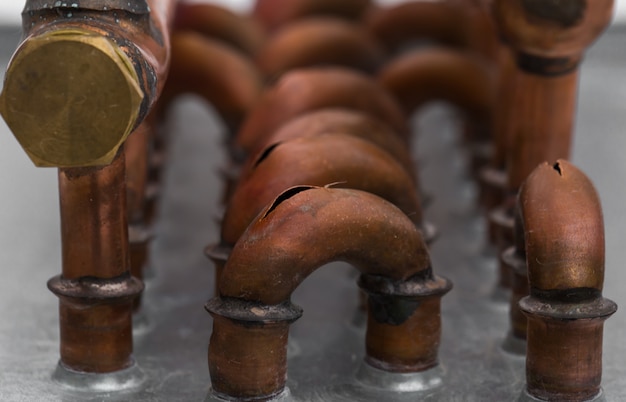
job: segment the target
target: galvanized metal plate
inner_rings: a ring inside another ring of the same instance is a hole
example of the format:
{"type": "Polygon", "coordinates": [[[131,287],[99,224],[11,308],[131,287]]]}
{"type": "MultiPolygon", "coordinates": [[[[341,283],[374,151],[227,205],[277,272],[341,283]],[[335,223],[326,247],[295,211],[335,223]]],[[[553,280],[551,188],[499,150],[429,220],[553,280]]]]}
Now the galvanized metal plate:
{"type": "MultiPolygon", "coordinates": [[[[3,279],[0,283],[0,401],[203,401],[211,388],[207,364],[207,347],[212,321],[202,307],[213,292],[211,263],[203,256],[203,247],[217,240],[222,186],[217,171],[226,158],[220,144],[224,130],[201,102],[189,97],[178,104],[167,126],[172,139],[165,185],[151,258],[152,263],[141,312],[136,319],[135,354],[139,369],[130,375],[138,388],[119,392],[110,391],[100,380],[72,379],[88,387],[82,390],[61,385],[54,378],[58,357],[58,318],[56,298],[46,289],[45,281],[61,272],[56,169],[35,169],[3,123],[0,123],[0,242],[3,279]]],[[[457,120],[450,111],[436,106],[417,119],[415,148],[424,189],[434,198],[424,215],[439,228],[441,235],[432,247],[433,269],[453,280],[455,287],[442,301],[443,336],[440,351],[441,371],[420,379],[429,385],[441,378],[441,385],[418,394],[386,391],[362,385],[362,380],[372,373],[359,373],[363,354],[364,321],[357,308],[356,278],[351,268],[343,264],[330,264],[312,275],[295,294],[292,300],[304,308],[304,316],[292,326],[289,350],[289,385],[293,399],[302,401],[514,401],[521,397],[524,386],[524,358],[502,350],[508,327],[507,307],[494,292],[496,266],[493,251],[485,246],[485,228],[482,212],[475,208],[476,186],[468,179],[467,156],[460,146],[457,120]]],[[[626,274],[622,266],[626,256],[626,216],[623,212],[626,137],[622,132],[626,126],[624,70],[626,62],[621,51],[626,32],[615,28],[598,43],[588,56],[583,68],[573,161],[594,180],[603,201],[606,222],[607,254],[605,296],[626,307],[626,294],[622,289],[626,274]]],[[[626,316],[619,310],[605,325],[603,396],[609,401],[626,401],[626,344],[626,316]]],[[[0,41],[0,67],[3,72],[13,47],[0,41]]]]}

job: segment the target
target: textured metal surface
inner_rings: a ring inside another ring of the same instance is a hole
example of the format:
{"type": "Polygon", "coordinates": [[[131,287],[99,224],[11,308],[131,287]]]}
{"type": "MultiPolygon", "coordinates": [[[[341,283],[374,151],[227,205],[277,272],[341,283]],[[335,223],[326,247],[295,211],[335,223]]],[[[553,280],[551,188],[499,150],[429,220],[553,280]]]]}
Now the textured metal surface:
{"type": "MultiPolygon", "coordinates": [[[[210,388],[207,364],[207,345],[211,329],[210,317],[202,308],[213,292],[211,264],[203,254],[203,247],[218,240],[217,218],[222,214],[218,202],[222,189],[218,171],[225,158],[220,143],[222,129],[199,102],[189,98],[176,107],[169,126],[173,141],[165,182],[164,195],[151,256],[153,263],[145,294],[143,311],[137,318],[134,356],[145,378],[138,389],[112,395],[105,390],[84,392],[62,386],[52,378],[57,368],[59,340],[57,298],[45,288],[46,281],[61,272],[57,180],[56,169],[35,169],[5,126],[0,122],[0,264],[3,274],[0,289],[0,401],[203,401],[210,388]]],[[[455,287],[442,301],[443,335],[440,353],[442,385],[419,394],[419,401],[517,401],[524,387],[524,359],[503,352],[501,346],[508,332],[507,307],[493,300],[493,287],[496,280],[496,262],[491,250],[485,249],[485,222],[474,206],[476,188],[467,178],[467,158],[458,145],[457,127],[450,113],[434,107],[418,123],[419,138],[414,146],[420,162],[422,186],[434,198],[424,217],[439,226],[441,235],[432,248],[433,270],[453,280],[455,287]]],[[[297,401],[417,401],[416,394],[389,393],[361,383],[356,377],[364,352],[364,318],[358,315],[356,277],[348,266],[339,264],[316,271],[294,295],[293,301],[304,308],[304,316],[292,326],[289,350],[289,389],[297,401]]],[[[626,31],[612,30],[591,50],[583,66],[573,161],[594,181],[603,202],[607,242],[605,296],[626,307],[624,262],[626,258],[626,216],[623,212],[626,188],[623,184],[626,168],[626,138],[622,131],[626,127],[623,43],[626,31]]],[[[608,401],[626,401],[626,344],[626,316],[622,308],[605,325],[603,397],[608,401]]],[[[18,28],[0,32],[0,66],[2,72],[19,34],[18,28]]]]}

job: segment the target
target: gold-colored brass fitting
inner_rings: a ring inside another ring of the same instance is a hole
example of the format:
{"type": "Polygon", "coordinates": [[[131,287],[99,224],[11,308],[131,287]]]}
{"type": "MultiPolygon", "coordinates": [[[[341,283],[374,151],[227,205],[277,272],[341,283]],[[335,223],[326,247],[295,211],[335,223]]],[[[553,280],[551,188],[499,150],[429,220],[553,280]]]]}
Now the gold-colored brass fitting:
{"type": "Polygon", "coordinates": [[[41,167],[78,167],[107,165],[112,161],[119,148],[136,124],[143,96],[138,77],[129,59],[116,44],[105,37],[81,30],[71,29],[51,32],[27,38],[16,52],[7,70],[3,91],[0,95],[0,112],[18,141],[35,164],[41,167]]]}

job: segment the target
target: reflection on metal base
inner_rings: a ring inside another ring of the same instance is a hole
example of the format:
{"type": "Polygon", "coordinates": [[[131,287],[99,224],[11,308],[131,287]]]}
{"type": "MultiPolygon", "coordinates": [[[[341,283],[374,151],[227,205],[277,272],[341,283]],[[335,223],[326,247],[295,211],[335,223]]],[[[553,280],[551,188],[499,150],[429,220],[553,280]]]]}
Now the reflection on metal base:
{"type": "Polygon", "coordinates": [[[414,373],[393,373],[378,369],[364,362],[360,366],[356,374],[357,381],[364,386],[370,388],[374,388],[387,391],[405,393],[420,392],[436,388],[442,384],[443,370],[440,365],[422,372],[414,373]]]}
{"type": "MultiPolygon", "coordinates": [[[[518,402],[546,402],[545,400],[541,399],[539,399],[529,394],[526,389],[524,389],[521,394],[517,401],[518,402]]],[[[607,402],[606,398],[603,391],[602,392],[602,388],[599,393],[593,398],[585,402],[607,402]]]]}
{"type": "Polygon", "coordinates": [[[52,376],[52,380],[61,386],[72,391],[90,393],[106,393],[138,390],[143,387],[146,377],[144,373],[135,362],[128,368],[120,371],[109,373],[88,373],[75,371],[68,368],[60,362],[52,376]]]}
{"type": "MultiPolygon", "coordinates": [[[[246,399],[238,398],[228,398],[227,396],[223,396],[214,392],[211,387],[204,401],[205,402],[217,402],[240,401],[247,401],[252,402],[259,399],[255,399],[245,398],[246,399]]],[[[288,387],[286,387],[281,393],[277,395],[270,399],[262,400],[269,402],[295,402],[288,387]]]]}
{"type": "Polygon", "coordinates": [[[507,353],[521,357],[525,357],[527,344],[526,340],[519,338],[515,336],[509,331],[507,335],[502,344],[502,349],[507,353]]]}

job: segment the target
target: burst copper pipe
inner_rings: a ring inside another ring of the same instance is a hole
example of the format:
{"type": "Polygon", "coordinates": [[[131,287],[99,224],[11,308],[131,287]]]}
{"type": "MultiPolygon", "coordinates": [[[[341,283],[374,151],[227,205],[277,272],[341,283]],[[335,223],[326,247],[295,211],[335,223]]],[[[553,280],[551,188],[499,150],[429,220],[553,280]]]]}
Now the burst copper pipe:
{"type": "Polygon", "coordinates": [[[605,257],[604,225],[600,201],[592,183],[581,171],[567,161],[559,160],[553,165],[543,163],[534,170],[520,190],[520,205],[524,226],[530,291],[530,295],[520,301],[520,308],[528,318],[526,373],[527,393],[542,400],[586,401],[593,398],[601,392],[603,324],[617,309],[616,303],[602,297],[605,257]]]}
{"type": "MultiPolygon", "coordinates": [[[[576,104],[579,65],[586,50],[610,23],[612,12],[613,0],[587,1],[583,0],[570,3],[556,3],[524,0],[495,0],[493,9],[495,21],[502,36],[512,49],[519,71],[515,80],[515,125],[511,142],[511,152],[507,158],[507,197],[512,198],[531,171],[542,161],[569,157],[576,104]]],[[[512,244],[513,232],[512,202],[505,200],[503,206],[493,211],[492,218],[497,246],[501,252],[512,244]]],[[[500,281],[504,286],[510,286],[510,280],[502,277],[500,281]]],[[[502,266],[500,275],[508,275],[502,266]]]]}
{"type": "Polygon", "coordinates": [[[207,37],[217,39],[231,45],[249,57],[254,57],[264,45],[266,38],[266,34],[258,22],[248,16],[237,13],[219,5],[206,3],[191,3],[182,1],[177,4],[174,22],[174,32],[191,31],[199,33],[207,37]]]}
{"type": "Polygon", "coordinates": [[[63,269],[61,275],[51,279],[47,285],[59,298],[61,346],[61,365],[74,372],[105,373],[121,370],[133,364],[131,323],[132,303],[143,288],[142,282],[130,276],[127,214],[123,144],[130,133],[140,124],[159,95],[169,64],[169,24],[173,15],[174,1],[88,1],[74,4],[34,0],[26,2],[23,14],[24,39],[16,51],[5,75],[5,84],[0,99],[0,111],[23,148],[37,166],[59,167],[59,181],[63,269]]]}
{"type": "Polygon", "coordinates": [[[439,309],[440,299],[451,287],[450,282],[433,274],[428,251],[421,234],[401,210],[375,195],[357,190],[299,186],[285,191],[260,213],[236,244],[229,259],[220,284],[220,296],[208,302],[206,308],[215,318],[209,349],[209,366],[214,393],[232,398],[253,398],[265,400],[284,391],[286,380],[286,355],[289,324],[299,318],[301,311],[290,303],[291,294],[307,276],[326,263],[339,260],[349,262],[362,272],[360,286],[369,293],[370,304],[366,340],[366,363],[387,371],[404,373],[424,370],[437,365],[437,352],[441,327],[439,309]]]}
{"type": "Polygon", "coordinates": [[[59,170],[62,256],[62,275],[52,278],[47,285],[59,298],[61,346],[61,363],[72,370],[82,372],[102,373],[116,371],[129,367],[132,363],[132,301],[143,289],[142,282],[130,276],[129,268],[130,258],[128,241],[126,203],[126,191],[124,179],[125,159],[122,151],[110,165],[105,167],[65,168],[59,170]]]}
{"type": "Polygon", "coordinates": [[[256,0],[252,13],[252,16],[258,20],[269,32],[273,31],[293,21],[311,16],[318,16],[322,15],[333,16],[354,21],[359,21],[372,4],[372,0],[343,0],[339,1],[333,0],[256,0]]]}
{"type": "Polygon", "coordinates": [[[393,155],[417,183],[419,179],[405,139],[383,122],[376,118],[359,111],[341,108],[326,108],[306,113],[289,121],[257,144],[243,165],[237,171],[237,175],[224,175],[226,186],[223,200],[225,205],[234,192],[240,173],[250,171],[267,146],[297,138],[312,137],[325,134],[336,133],[356,136],[368,140],[393,155]]]}
{"type": "Polygon", "coordinates": [[[333,65],[353,68],[368,74],[373,74],[381,67],[385,60],[385,54],[381,46],[362,26],[357,23],[329,17],[317,17],[304,19],[290,24],[281,29],[270,38],[257,57],[257,64],[265,76],[275,78],[287,71],[297,68],[304,67],[326,65],[333,65]]]}
{"type": "Polygon", "coordinates": [[[172,35],[172,60],[170,72],[159,107],[161,114],[173,100],[182,93],[192,93],[197,94],[213,106],[229,128],[230,133],[236,132],[243,119],[253,108],[259,100],[263,87],[263,81],[259,72],[250,59],[236,51],[226,44],[206,37],[194,32],[177,32],[172,35]]]}
{"type": "MultiPolygon", "coordinates": [[[[339,187],[363,190],[379,196],[394,204],[408,216],[420,230],[424,230],[422,218],[422,211],[416,185],[413,179],[399,163],[387,152],[366,140],[344,134],[336,133],[311,137],[294,139],[269,145],[251,166],[249,171],[244,171],[238,184],[227,206],[221,226],[221,242],[217,248],[220,255],[212,253],[213,248],[209,248],[209,255],[216,264],[216,284],[218,284],[224,262],[219,256],[226,256],[248,226],[261,211],[267,205],[285,189],[301,184],[323,186],[335,182],[334,187],[339,187]]],[[[429,231],[426,237],[430,239],[433,233],[429,231]]]]}
{"type": "Polygon", "coordinates": [[[266,90],[257,106],[253,109],[244,122],[234,141],[235,158],[242,161],[241,155],[248,155],[255,147],[257,143],[263,142],[265,137],[270,135],[282,125],[294,118],[314,110],[330,107],[339,107],[356,110],[369,114],[385,122],[394,130],[408,139],[410,131],[402,110],[390,94],[377,83],[361,73],[343,68],[308,68],[295,70],[284,74],[274,86],[266,90]]]}
{"type": "Polygon", "coordinates": [[[242,169],[242,172],[248,170],[250,165],[254,163],[258,157],[268,145],[297,138],[310,137],[331,133],[338,133],[356,136],[370,141],[394,156],[410,175],[415,175],[415,165],[406,142],[406,138],[402,136],[397,132],[391,129],[389,125],[377,118],[360,111],[342,108],[335,108],[331,107],[312,111],[295,118],[286,123],[258,144],[252,152],[250,157],[242,169]]]}

